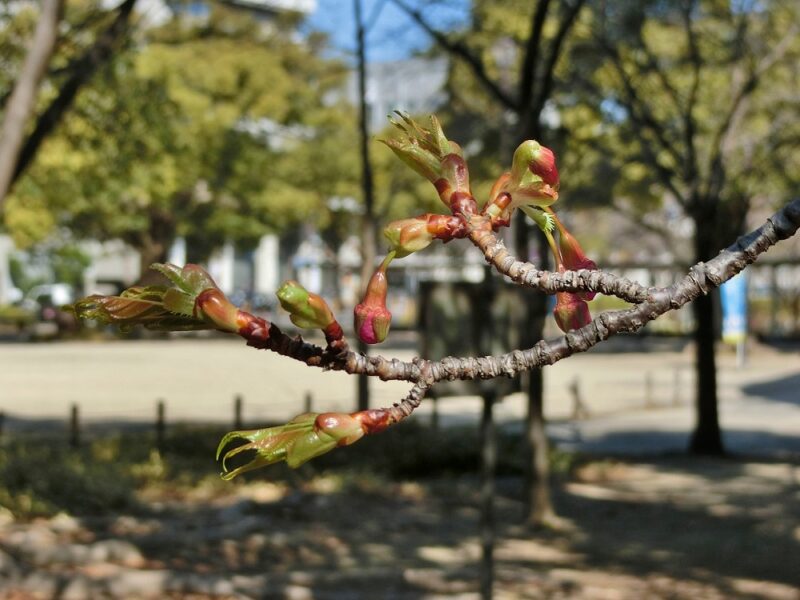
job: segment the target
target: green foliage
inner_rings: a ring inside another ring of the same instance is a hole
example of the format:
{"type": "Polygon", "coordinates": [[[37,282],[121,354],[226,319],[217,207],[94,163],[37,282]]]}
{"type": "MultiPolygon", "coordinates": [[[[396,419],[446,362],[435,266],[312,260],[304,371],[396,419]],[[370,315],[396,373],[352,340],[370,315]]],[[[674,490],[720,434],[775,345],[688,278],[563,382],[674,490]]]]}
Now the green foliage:
{"type": "Polygon", "coordinates": [[[186,236],[196,257],[203,258],[224,240],[253,244],[260,235],[303,221],[326,220],[323,201],[333,192],[330,182],[340,178],[342,148],[327,143],[325,156],[319,155],[320,140],[335,140],[330,127],[340,125],[345,107],[323,105],[322,98],[342,81],[343,70],[337,64],[316,57],[308,46],[292,40],[291,31],[264,31],[252,18],[218,6],[207,24],[191,24],[178,19],[153,32],[119,57],[84,90],[57,135],[48,140],[28,175],[20,181],[7,205],[5,225],[23,248],[47,238],[59,224],[69,226],[77,236],[99,239],[119,238],[159,260],[177,234],[186,236]],[[252,131],[267,123],[266,134],[252,131]]]}
{"type": "MultiPolygon", "coordinates": [[[[40,434],[28,434],[11,437],[0,450],[0,504],[19,518],[29,518],[66,511],[78,515],[101,514],[113,511],[136,509],[139,496],[156,497],[160,495],[179,497],[200,489],[209,494],[229,494],[231,485],[246,485],[248,481],[256,483],[264,479],[294,485],[334,472],[345,481],[383,485],[387,480],[401,480],[429,477],[471,477],[477,474],[480,465],[478,432],[475,427],[451,428],[436,431],[418,423],[408,422],[389,429],[379,436],[367,436],[346,452],[334,452],[318,458],[296,471],[276,466],[263,474],[249,475],[232,482],[221,481],[211,459],[223,429],[210,426],[177,426],[169,430],[162,452],[154,450],[154,436],[151,432],[132,431],[113,434],[92,440],[77,450],[70,449],[64,441],[40,434]]],[[[523,474],[524,464],[521,437],[499,430],[498,435],[498,474],[516,476],[523,474]]],[[[551,459],[556,475],[563,477],[573,472],[577,456],[553,451],[551,459]]]]}
{"type": "Polygon", "coordinates": [[[0,305],[0,325],[4,325],[23,326],[31,324],[35,321],[35,315],[26,309],[12,305],[0,305]]]}
{"type": "MultiPolygon", "coordinates": [[[[705,1],[693,3],[689,14],[681,4],[653,2],[594,5],[593,27],[606,38],[606,45],[588,39],[577,47],[569,64],[576,91],[586,102],[572,102],[561,112],[564,125],[571,132],[565,166],[576,174],[577,194],[586,198],[624,199],[640,215],[658,209],[666,195],[677,195],[687,205],[699,202],[720,202],[724,216],[707,226],[741,228],[739,213],[745,211],[750,198],[768,196],[781,203],[797,171],[788,166],[797,163],[796,145],[800,105],[789,90],[795,87],[797,61],[800,51],[796,30],[800,17],[795,3],[769,2],[737,8],[735,3],[705,1]],[[639,100],[631,101],[632,92],[639,100]]],[[[723,235],[725,244],[738,230],[723,235]]]]}
{"type": "Polygon", "coordinates": [[[65,451],[63,444],[55,443],[44,438],[33,443],[13,442],[0,449],[0,504],[16,515],[28,517],[51,514],[64,510],[77,514],[96,514],[130,507],[133,503],[133,480],[128,472],[118,469],[118,452],[94,453],[95,445],[78,453],[65,451]]]}

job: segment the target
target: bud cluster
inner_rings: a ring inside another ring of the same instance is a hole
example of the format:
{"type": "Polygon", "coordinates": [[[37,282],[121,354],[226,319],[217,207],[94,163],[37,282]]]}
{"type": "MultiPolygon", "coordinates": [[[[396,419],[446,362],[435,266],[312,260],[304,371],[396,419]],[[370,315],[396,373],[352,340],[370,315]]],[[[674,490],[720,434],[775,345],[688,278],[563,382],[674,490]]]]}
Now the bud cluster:
{"type": "Polygon", "coordinates": [[[391,123],[397,127],[404,135],[399,139],[382,140],[401,160],[433,184],[445,205],[452,210],[465,210],[470,213],[476,207],[470,191],[469,173],[460,145],[447,139],[438,120],[432,115],[430,129],[425,129],[404,113],[397,112],[400,120],[390,119],[391,123]]]}

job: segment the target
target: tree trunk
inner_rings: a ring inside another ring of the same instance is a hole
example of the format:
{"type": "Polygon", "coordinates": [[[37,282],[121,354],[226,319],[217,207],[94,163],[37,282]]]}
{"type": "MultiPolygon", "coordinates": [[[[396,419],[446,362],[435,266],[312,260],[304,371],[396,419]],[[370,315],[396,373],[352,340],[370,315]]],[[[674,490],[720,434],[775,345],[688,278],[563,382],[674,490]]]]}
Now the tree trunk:
{"type": "Polygon", "coordinates": [[[534,369],[528,375],[528,406],[526,422],[526,435],[530,454],[527,464],[526,514],[525,519],[528,524],[537,527],[547,526],[557,518],[552,504],[550,484],[549,446],[545,428],[545,421],[543,411],[543,378],[541,369],[534,369]]]}
{"type": "MultiPolygon", "coordinates": [[[[534,369],[527,374],[527,389],[528,401],[525,428],[528,457],[526,462],[525,521],[535,527],[544,527],[554,522],[556,515],[552,504],[550,484],[549,443],[546,434],[544,412],[544,375],[542,369],[534,369]]],[[[528,299],[527,330],[531,335],[531,342],[523,347],[528,347],[543,337],[544,322],[546,317],[547,297],[540,293],[535,293],[528,299]]],[[[539,245],[539,268],[547,268],[547,246],[543,235],[536,235],[539,245]]]]}
{"type": "Polygon", "coordinates": [[[53,53],[58,37],[58,27],[63,6],[63,0],[42,0],[41,13],[21,70],[5,109],[0,136],[0,209],[12,185],[24,138],[27,122],[35,107],[39,87],[53,53]]]}
{"type": "MultiPolygon", "coordinates": [[[[376,252],[375,247],[375,240],[374,189],[372,167],[369,151],[369,135],[367,119],[366,87],[366,55],[365,26],[363,21],[361,0],[354,0],[354,9],[356,24],[358,72],[359,106],[359,135],[362,172],[362,190],[364,205],[364,212],[361,225],[362,258],[361,285],[362,291],[365,290],[374,268],[376,252]]],[[[369,409],[369,378],[365,375],[358,375],[357,410],[361,411],[369,409]]],[[[369,349],[365,343],[359,340],[357,348],[359,352],[366,354],[369,349]]]]}
{"type": "Polygon", "coordinates": [[[171,246],[171,241],[161,240],[163,241],[153,241],[140,245],[135,249],[139,251],[140,259],[140,274],[136,285],[151,285],[163,283],[163,276],[149,267],[154,263],[163,263],[167,262],[168,253],[171,246]]]}
{"type": "MultiPolygon", "coordinates": [[[[719,423],[717,389],[715,348],[716,336],[715,324],[717,320],[719,303],[714,300],[719,290],[714,290],[708,295],[702,296],[693,302],[693,309],[695,320],[694,340],[695,344],[696,390],[696,425],[690,440],[689,451],[694,454],[709,455],[723,455],[724,451],[719,423]]],[[[703,218],[695,218],[696,231],[695,236],[695,262],[708,260],[716,250],[714,236],[708,232],[713,226],[714,215],[707,215],[703,218]]]]}
{"type": "Polygon", "coordinates": [[[497,395],[487,386],[487,391],[482,395],[483,407],[480,431],[481,439],[481,492],[480,531],[482,552],[480,582],[481,600],[491,600],[493,596],[494,568],[494,549],[496,533],[496,527],[494,509],[496,458],[497,454],[495,425],[493,418],[493,408],[497,395]]]}

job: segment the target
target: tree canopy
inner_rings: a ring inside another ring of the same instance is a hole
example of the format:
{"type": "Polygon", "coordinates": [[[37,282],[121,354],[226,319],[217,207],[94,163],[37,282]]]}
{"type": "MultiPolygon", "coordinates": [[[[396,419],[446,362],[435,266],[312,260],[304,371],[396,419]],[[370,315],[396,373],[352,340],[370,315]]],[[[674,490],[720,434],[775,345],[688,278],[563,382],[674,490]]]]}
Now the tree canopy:
{"type": "Polygon", "coordinates": [[[254,242],[262,233],[304,220],[324,220],[323,199],[339,191],[351,170],[347,153],[333,147],[337,130],[349,113],[342,105],[323,102],[328,92],[340,84],[345,72],[341,65],[318,58],[309,44],[298,42],[280,28],[264,28],[250,18],[222,8],[215,8],[207,21],[192,21],[179,17],[159,29],[147,31],[135,46],[118,56],[79,97],[74,108],[56,134],[49,139],[27,176],[20,182],[8,206],[5,223],[20,245],[38,242],[59,225],[69,226],[76,236],[100,239],[121,238],[143,253],[143,264],[161,259],[176,235],[186,235],[199,258],[224,240],[254,242]]]}

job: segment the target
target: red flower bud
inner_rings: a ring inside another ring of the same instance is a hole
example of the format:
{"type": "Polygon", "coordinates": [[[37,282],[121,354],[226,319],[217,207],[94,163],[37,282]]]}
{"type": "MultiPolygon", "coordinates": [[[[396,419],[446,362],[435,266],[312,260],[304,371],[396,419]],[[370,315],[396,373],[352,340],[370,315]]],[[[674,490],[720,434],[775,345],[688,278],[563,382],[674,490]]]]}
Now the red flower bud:
{"type": "Polygon", "coordinates": [[[377,306],[371,306],[360,302],[354,309],[355,323],[357,334],[360,340],[368,344],[375,344],[383,342],[387,336],[391,322],[391,314],[385,307],[377,306]]]}
{"type": "Polygon", "coordinates": [[[556,189],[559,184],[559,175],[556,164],[555,156],[552,150],[544,146],[539,145],[538,152],[534,153],[528,165],[529,170],[536,175],[542,178],[543,182],[556,189]]]}
{"type": "MultiPolygon", "coordinates": [[[[583,269],[592,270],[597,270],[597,264],[586,256],[579,243],[559,222],[559,246],[564,266],[566,270],[579,270],[583,269]]],[[[580,295],[584,300],[591,301],[596,296],[596,292],[581,292],[580,295]]]]}
{"type": "Polygon", "coordinates": [[[516,150],[513,157],[511,175],[510,179],[504,185],[502,191],[507,191],[513,198],[511,209],[521,205],[548,206],[558,200],[559,177],[555,162],[555,155],[551,150],[532,140],[526,140],[516,150]]]}
{"type": "Polygon", "coordinates": [[[587,303],[576,294],[565,292],[560,292],[556,294],[557,300],[554,311],[554,315],[556,322],[561,330],[566,333],[571,330],[580,328],[590,323],[592,319],[587,303]]]}
{"type": "Polygon", "coordinates": [[[364,299],[354,308],[354,316],[356,332],[360,340],[368,344],[375,344],[384,341],[388,333],[391,322],[391,314],[386,307],[386,298],[388,290],[388,282],[385,271],[385,267],[383,264],[373,275],[369,282],[364,299]]]}

